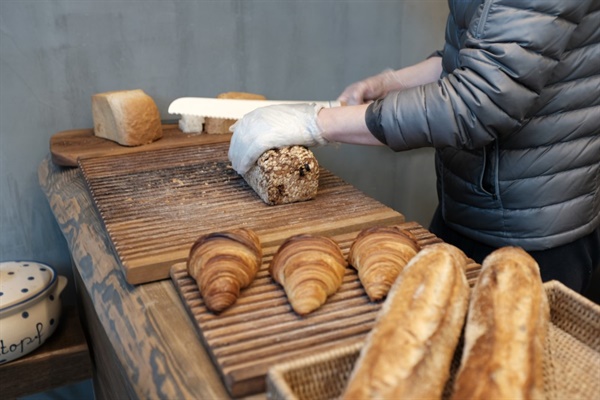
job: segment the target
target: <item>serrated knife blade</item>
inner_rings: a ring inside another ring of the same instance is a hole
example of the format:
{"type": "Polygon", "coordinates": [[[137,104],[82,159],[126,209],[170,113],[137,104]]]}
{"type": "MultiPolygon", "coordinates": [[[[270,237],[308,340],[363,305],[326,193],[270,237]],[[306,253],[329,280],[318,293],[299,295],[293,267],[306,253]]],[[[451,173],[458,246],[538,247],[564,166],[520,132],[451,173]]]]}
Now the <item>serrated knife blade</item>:
{"type": "Polygon", "coordinates": [[[286,104],[317,103],[325,107],[337,107],[343,105],[338,101],[301,101],[279,100],[254,100],[232,99],[207,98],[195,97],[183,97],[175,100],[170,104],[168,110],[169,114],[189,115],[213,118],[234,119],[240,119],[246,114],[258,108],[271,105],[286,104]]]}

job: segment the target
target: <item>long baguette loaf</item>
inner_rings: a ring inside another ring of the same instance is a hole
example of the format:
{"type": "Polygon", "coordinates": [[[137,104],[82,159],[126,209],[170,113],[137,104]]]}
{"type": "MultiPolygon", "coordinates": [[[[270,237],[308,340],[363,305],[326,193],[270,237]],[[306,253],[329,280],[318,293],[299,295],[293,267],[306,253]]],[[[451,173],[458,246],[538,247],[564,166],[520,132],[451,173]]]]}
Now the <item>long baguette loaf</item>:
{"type": "Polygon", "coordinates": [[[451,362],[460,336],[468,306],[469,288],[464,271],[468,258],[457,248],[443,242],[425,247],[410,261],[398,277],[382,307],[375,324],[368,336],[350,377],[342,399],[409,399],[440,398],[449,375],[451,362]]]}
{"type": "Polygon", "coordinates": [[[514,247],[505,247],[491,253],[483,262],[481,272],[473,289],[465,331],[465,343],[460,367],[455,384],[453,399],[533,399],[544,398],[543,383],[543,365],[544,345],[549,316],[549,306],[536,261],[522,249],[514,247]]]}
{"type": "Polygon", "coordinates": [[[292,146],[279,149],[271,149],[261,155],[254,166],[242,176],[266,204],[277,205],[309,200],[314,198],[317,194],[319,182],[319,165],[313,153],[305,147],[299,146],[292,146]]]}

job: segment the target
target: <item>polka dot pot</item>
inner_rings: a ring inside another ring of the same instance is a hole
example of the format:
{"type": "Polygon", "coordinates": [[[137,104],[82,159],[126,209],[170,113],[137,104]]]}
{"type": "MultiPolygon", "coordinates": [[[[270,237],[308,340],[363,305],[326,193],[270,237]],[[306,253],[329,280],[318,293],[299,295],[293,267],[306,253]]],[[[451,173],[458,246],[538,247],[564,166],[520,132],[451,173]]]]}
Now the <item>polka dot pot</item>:
{"type": "Polygon", "coordinates": [[[60,293],[64,290],[68,280],[62,276],[57,276],[55,270],[51,267],[42,263],[27,261],[11,261],[9,262],[0,262],[0,365],[16,359],[29,353],[44,343],[54,332],[59,322],[61,311],[60,293]]]}

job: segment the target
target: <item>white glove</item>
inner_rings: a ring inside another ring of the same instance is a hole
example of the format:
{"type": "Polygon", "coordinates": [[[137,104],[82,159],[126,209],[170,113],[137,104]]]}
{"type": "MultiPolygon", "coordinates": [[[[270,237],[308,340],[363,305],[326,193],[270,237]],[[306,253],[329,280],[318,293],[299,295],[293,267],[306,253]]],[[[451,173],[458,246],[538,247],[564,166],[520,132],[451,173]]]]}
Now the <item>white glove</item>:
{"type": "Polygon", "coordinates": [[[322,131],[317,122],[317,114],[323,107],[314,103],[276,105],[259,108],[247,114],[229,128],[233,133],[228,154],[233,167],[238,173],[245,174],[254,164],[259,157],[266,151],[270,149],[294,145],[302,145],[307,147],[326,144],[327,140],[323,138],[322,131]]]}
{"type": "Polygon", "coordinates": [[[356,105],[361,104],[384,97],[389,92],[397,87],[399,82],[396,76],[396,71],[389,69],[376,75],[355,83],[347,87],[337,99],[349,105],[356,105]]]}

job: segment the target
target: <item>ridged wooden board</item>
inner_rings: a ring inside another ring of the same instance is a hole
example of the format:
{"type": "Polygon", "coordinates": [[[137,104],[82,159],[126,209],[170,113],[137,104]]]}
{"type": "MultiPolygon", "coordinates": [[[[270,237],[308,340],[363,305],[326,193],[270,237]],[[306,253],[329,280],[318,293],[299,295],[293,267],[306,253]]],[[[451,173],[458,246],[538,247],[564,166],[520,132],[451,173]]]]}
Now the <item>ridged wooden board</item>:
{"type": "Polygon", "coordinates": [[[163,124],[163,137],[155,142],[139,146],[124,146],[110,140],[95,136],[93,129],[81,129],[58,132],[51,137],[49,144],[52,161],[56,165],[72,167],[78,167],[78,159],[144,152],[159,149],[183,147],[188,146],[196,146],[209,143],[228,142],[232,134],[221,134],[215,135],[192,133],[185,133],[180,130],[177,124],[163,124]]]}
{"type": "Polygon", "coordinates": [[[191,245],[200,235],[211,231],[243,227],[254,229],[266,245],[279,243],[293,233],[320,233],[333,234],[377,224],[403,223],[405,218],[401,214],[371,198],[325,169],[321,168],[318,193],[315,199],[309,201],[275,206],[266,205],[246,182],[231,168],[227,156],[229,143],[213,143],[199,146],[165,149],[106,157],[80,159],[79,164],[92,197],[108,233],[127,280],[132,285],[168,278],[171,265],[187,258],[191,245]]]}
{"type": "MultiPolygon", "coordinates": [[[[263,246],[263,263],[257,277],[249,287],[243,290],[239,299],[233,306],[217,315],[206,309],[195,281],[187,272],[185,262],[174,264],[170,269],[171,278],[189,315],[194,322],[201,340],[207,349],[229,393],[234,397],[244,396],[264,392],[266,372],[272,365],[298,357],[307,356],[338,347],[363,341],[373,325],[382,302],[371,302],[364,291],[354,269],[348,266],[341,289],[327,300],[325,305],[307,316],[300,317],[291,308],[282,288],[272,280],[268,272],[268,266],[278,246],[263,246]]],[[[442,241],[414,221],[399,225],[415,234],[421,247],[442,241]]],[[[340,246],[345,257],[359,230],[331,236],[340,246]]],[[[480,265],[472,262],[466,271],[468,281],[472,286],[479,273],[480,265]]]]}

